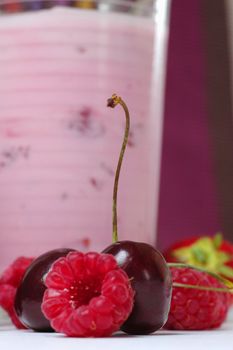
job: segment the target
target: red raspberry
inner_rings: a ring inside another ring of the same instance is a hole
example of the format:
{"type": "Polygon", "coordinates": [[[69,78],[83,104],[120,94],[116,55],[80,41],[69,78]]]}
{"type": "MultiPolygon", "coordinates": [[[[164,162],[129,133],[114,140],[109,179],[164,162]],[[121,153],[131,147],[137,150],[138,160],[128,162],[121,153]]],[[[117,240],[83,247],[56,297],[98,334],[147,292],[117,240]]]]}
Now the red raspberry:
{"type": "Polygon", "coordinates": [[[0,278],[0,284],[8,284],[17,288],[19,285],[23,277],[26,270],[31,263],[34,259],[33,258],[19,257],[3,272],[0,278]]]}
{"type": "Polygon", "coordinates": [[[46,277],[45,284],[48,289],[45,291],[42,306],[42,310],[46,318],[51,321],[51,326],[58,332],[62,332],[69,336],[86,337],[95,337],[108,336],[119,329],[126,320],[130,314],[133,306],[134,293],[126,273],[118,267],[117,263],[113,256],[108,254],[100,254],[93,252],[84,254],[80,252],[71,252],[65,257],[59,258],[52,266],[46,277]]]}
{"type": "Polygon", "coordinates": [[[14,309],[14,302],[16,291],[22,279],[27,268],[33,260],[32,258],[19,257],[4,271],[0,278],[0,306],[7,312],[10,317],[12,322],[16,327],[20,329],[24,329],[25,327],[18,319],[14,309]]]}
{"type": "Polygon", "coordinates": [[[16,292],[16,288],[10,285],[5,284],[1,284],[3,285],[0,285],[0,306],[7,312],[10,317],[13,324],[19,329],[25,329],[25,328],[19,320],[14,310],[14,300],[16,292]]]}
{"type": "MultiPolygon", "coordinates": [[[[230,297],[229,293],[191,289],[179,287],[173,287],[171,306],[167,323],[166,323],[165,328],[169,329],[184,330],[202,330],[220,327],[226,318],[230,302],[230,297]]],[[[213,277],[206,273],[187,268],[171,268],[173,282],[192,285],[219,288],[224,288],[223,284],[213,277]]]]}

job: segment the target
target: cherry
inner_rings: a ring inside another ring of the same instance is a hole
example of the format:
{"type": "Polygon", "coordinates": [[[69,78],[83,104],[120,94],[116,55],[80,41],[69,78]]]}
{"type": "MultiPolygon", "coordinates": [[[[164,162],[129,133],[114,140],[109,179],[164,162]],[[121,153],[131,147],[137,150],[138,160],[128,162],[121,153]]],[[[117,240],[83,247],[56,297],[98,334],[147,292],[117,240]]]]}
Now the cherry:
{"type": "Polygon", "coordinates": [[[125,322],[121,328],[125,332],[131,334],[149,334],[161,328],[167,320],[170,306],[171,294],[171,278],[169,269],[162,255],[154,248],[150,245],[142,242],[124,241],[120,241],[113,244],[104,250],[104,253],[108,253],[113,255],[117,261],[118,265],[124,270],[132,281],[132,286],[135,291],[135,300],[133,310],[126,322],[125,322]]]}
{"type": "Polygon", "coordinates": [[[131,314],[121,328],[125,332],[131,334],[149,334],[161,328],[167,320],[170,307],[172,284],[171,274],[168,266],[161,253],[149,244],[141,242],[125,241],[118,241],[117,222],[117,197],[119,176],[123,158],[128,139],[130,124],[129,112],[127,106],[123,100],[114,94],[108,101],[108,106],[113,108],[119,104],[123,107],[126,118],[126,124],[125,133],[118,163],[115,177],[113,195],[113,244],[106,248],[103,252],[114,255],[120,267],[125,270],[129,277],[132,281],[132,285],[135,291],[135,303],[131,314]]]}
{"type": "Polygon", "coordinates": [[[20,321],[27,327],[34,330],[43,332],[53,331],[48,320],[44,316],[41,310],[41,305],[43,297],[44,292],[46,288],[44,283],[44,279],[54,261],[61,257],[66,256],[72,249],[65,248],[61,249],[57,249],[53,250],[41,255],[36,259],[32,263],[27,270],[21,283],[17,290],[14,307],[20,321]]]}

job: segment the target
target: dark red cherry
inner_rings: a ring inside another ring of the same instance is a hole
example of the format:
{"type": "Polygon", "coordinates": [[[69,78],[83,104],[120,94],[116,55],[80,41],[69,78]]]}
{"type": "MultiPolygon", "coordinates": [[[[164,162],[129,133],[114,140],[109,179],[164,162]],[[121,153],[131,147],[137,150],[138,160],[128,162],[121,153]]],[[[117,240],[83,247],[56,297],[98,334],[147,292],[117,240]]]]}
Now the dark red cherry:
{"type": "Polygon", "coordinates": [[[17,291],[15,301],[15,310],[21,322],[27,327],[36,331],[46,332],[47,331],[52,331],[49,321],[45,318],[41,310],[41,305],[43,297],[44,292],[46,288],[44,282],[44,278],[54,261],[61,257],[66,256],[72,249],[63,248],[65,249],[58,249],[50,251],[40,256],[31,264],[27,270],[21,283],[17,291]]]}
{"type": "Polygon", "coordinates": [[[171,294],[172,288],[172,280],[170,272],[165,260],[159,251],[148,244],[139,242],[125,241],[120,241],[111,245],[104,250],[104,253],[112,254],[116,259],[120,267],[125,270],[132,282],[132,286],[135,291],[135,302],[132,312],[127,320],[120,329],[129,334],[148,334],[156,331],[162,327],[167,320],[170,307],[171,294]]]}

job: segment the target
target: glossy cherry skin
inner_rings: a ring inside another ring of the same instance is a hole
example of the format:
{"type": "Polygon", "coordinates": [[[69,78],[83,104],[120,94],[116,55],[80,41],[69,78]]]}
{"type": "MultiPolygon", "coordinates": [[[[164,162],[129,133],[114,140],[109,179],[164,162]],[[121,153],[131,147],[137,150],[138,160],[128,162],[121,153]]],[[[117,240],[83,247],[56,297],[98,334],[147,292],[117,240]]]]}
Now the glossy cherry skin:
{"type": "Polygon", "coordinates": [[[34,260],[27,270],[21,283],[17,291],[15,301],[15,310],[21,322],[27,327],[36,331],[44,332],[53,331],[48,320],[44,316],[41,310],[41,305],[43,297],[44,292],[46,288],[44,283],[44,279],[46,275],[54,261],[61,257],[66,256],[72,249],[63,248],[65,249],[58,249],[50,251],[40,256],[34,260]]]}
{"type": "Polygon", "coordinates": [[[132,312],[127,320],[120,329],[129,334],[149,334],[158,330],[166,323],[170,307],[172,284],[172,280],[170,272],[165,260],[159,251],[148,244],[139,242],[125,241],[119,241],[106,248],[103,253],[108,253],[113,255],[117,261],[118,265],[127,273],[130,279],[132,279],[132,286],[135,291],[135,302],[132,312]]]}

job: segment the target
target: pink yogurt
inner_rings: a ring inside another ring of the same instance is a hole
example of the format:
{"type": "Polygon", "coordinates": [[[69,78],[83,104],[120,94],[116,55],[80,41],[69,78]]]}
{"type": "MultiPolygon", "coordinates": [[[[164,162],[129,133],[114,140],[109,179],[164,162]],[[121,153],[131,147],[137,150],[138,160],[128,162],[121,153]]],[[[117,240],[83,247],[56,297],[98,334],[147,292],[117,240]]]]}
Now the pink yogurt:
{"type": "Polygon", "coordinates": [[[120,107],[113,110],[106,108],[106,100],[114,92],[122,96],[127,103],[131,112],[131,130],[129,143],[122,169],[119,192],[119,238],[154,243],[157,206],[158,176],[161,134],[161,116],[154,114],[155,97],[151,98],[153,91],[153,65],[155,24],[152,19],[136,17],[124,14],[107,14],[89,10],[54,8],[56,9],[1,17],[0,24],[0,247],[0,269],[19,255],[33,256],[58,247],[70,247],[83,250],[101,250],[111,243],[112,221],[112,192],[115,170],[124,131],[124,114],[120,107]]]}

